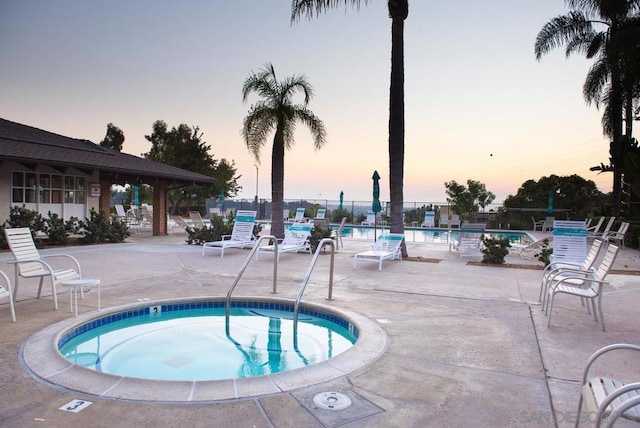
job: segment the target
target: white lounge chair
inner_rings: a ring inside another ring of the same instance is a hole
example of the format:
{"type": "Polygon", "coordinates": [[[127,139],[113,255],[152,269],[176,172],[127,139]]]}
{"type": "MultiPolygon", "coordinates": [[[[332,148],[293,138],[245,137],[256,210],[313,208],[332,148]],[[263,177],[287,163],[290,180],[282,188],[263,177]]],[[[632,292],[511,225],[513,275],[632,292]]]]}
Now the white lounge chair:
{"type": "Polygon", "coordinates": [[[458,214],[452,214],[449,223],[449,225],[452,229],[453,227],[460,228],[461,224],[460,217],[458,214]]]}
{"type": "Polygon", "coordinates": [[[327,210],[323,208],[319,208],[317,211],[315,219],[325,219],[326,211],[327,210]]]}
{"type": "Polygon", "coordinates": [[[224,257],[224,250],[227,248],[245,248],[253,245],[255,238],[253,232],[256,216],[257,215],[256,211],[241,210],[237,212],[231,235],[223,235],[219,241],[204,242],[202,250],[202,255],[204,255],[206,249],[219,249],[221,252],[221,257],[224,257]]]}
{"type": "Polygon", "coordinates": [[[560,220],[555,220],[552,227],[554,239],[553,242],[553,262],[559,262],[580,263],[587,257],[587,239],[586,224],[582,221],[560,220]]]}
{"type": "Polygon", "coordinates": [[[457,245],[457,249],[462,259],[468,258],[473,259],[482,259],[483,255],[481,251],[482,249],[482,237],[486,228],[486,224],[482,223],[463,223],[460,229],[460,236],[457,245]]]}
{"type": "Polygon", "coordinates": [[[116,219],[121,220],[119,221],[124,221],[128,224],[128,218],[126,212],[123,205],[119,204],[114,205],[114,206],[116,213],[116,219]]]}
{"type": "Polygon", "coordinates": [[[618,230],[618,231],[608,233],[604,238],[608,242],[613,242],[623,247],[625,246],[624,243],[625,236],[629,227],[629,222],[622,222],[618,230]]]}
{"type": "Polygon", "coordinates": [[[550,326],[550,322],[553,311],[553,306],[556,294],[566,294],[579,297],[584,300],[591,300],[594,318],[596,322],[599,320],[602,326],[602,330],[605,331],[605,325],[602,301],[602,288],[605,284],[609,284],[605,280],[612,267],[618,252],[618,247],[612,244],[609,244],[605,255],[597,269],[593,272],[583,272],[572,274],[565,272],[560,280],[548,286],[549,300],[545,312],[548,316],[548,321],[547,326],[550,326]]]}
{"type": "Polygon", "coordinates": [[[366,219],[362,221],[361,225],[363,225],[374,226],[376,223],[376,213],[373,211],[369,211],[368,210],[366,219]]]}
{"type": "Polygon", "coordinates": [[[370,250],[354,254],[353,268],[355,271],[358,260],[363,261],[378,262],[378,271],[382,271],[382,262],[385,260],[402,259],[401,250],[401,245],[404,238],[404,234],[388,233],[382,233],[377,239],[371,250],[370,250]]]}
{"type": "Polygon", "coordinates": [[[296,210],[296,214],[293,220],[295,222],[307,222],[310,220],[309,219],[305,217],[305,208],[297,208],[296,210]]]}
{"type": "Polygon", "coordinates": [[[428,227],[432,228],[435,227],[435,212],[433,211],[425,211],[423,223],[422,222],[421,227],[428,227]]]}
{"type": "MultiPolygon", "coordinates": [[[[303,251],[311,253],[311,247],[309,241],[309,237],[314,225],[313,223],[295,223],[285,230],[285,238],[277,246],[277,257],[278,261],[282,253],[293,252],[299,252],[303,251]]],[[[274,253],[276,246],[274,245],[259,246],[256,251],[256,261],[257,261],[261,252],[267,252],[274,253]]]]}
{"type": "Polygon", "coordinates": [[[206,227],[210,228],[211,226],[211,221],[208,219],[203,219],[199,211],[189,211],[189,215],[191,220],[195,226],[195,227],[199,228],[206,227]]]}
{"type": "Polygon", "coordinates": [[[595,236],[599,231],[605,219],[605,216],[601,216],[595,226],[589,226],[589,224],[587,224],[587,232],[588,236],[595,236]]]}
{"type": "Polygon", "coordinates": [[[449,228],[450,224],[450,222],[448,214],[442,214],[441,212],[439,220],[438,227],[443,228],[449,228]]]}
{"type": "Polygon", "coordinates": [[[636,422],[640,422],[640,382],[633,382],[627,383],[618,379],[599,376],[590,377],[589,372],[593,365],[606,373],[610,372],[617,367],[607,364],[607,358],[599,359],[604,355],[614,351],[622,357],[628,355],[629,361],[636,361],[640,354],[631,351],[640,351],[640,346],[626,343],[618,343],[601,348],[590,357],[583,371],[581,392],[576,415],[576,428],[582,417],[581,413],[583,401],[586,407],[587,415],[584,420],[592,421],[597,428],[605,421],[607,427],[614,425],[617,419],[621,417],[636,422]]]}
{"type": "Polygon", "coordinates": [[[604,230],[602,232],[598,232],[588,233],[588,237],[594,239],[592,238],[597,238],[604,239],[610,232],[612,226],[616,218],[617,217],[611,217],[607,223],[604,230]]]}
{"type": "Polygon", "coordinates": [[[16,322],[15,308],[10,281],[6,274],[2,271],[0,271],[0,276],[3,277],[7,287],[0,285],[0,299],[8,298],[9,305],[13,322],[16,322]]]}
{"type": "Polygon", "coordinates": [[[6,228],[5,234],[9,247],[15,259],[9,263],[14,264],[15,270],[15,279],[13,293],[14,303],[17,298],[19,283],[19,277],[26,278],[39,278],[39,285],[37,298],[40,298],[44,278],[49,277],[51,281],[54,309],[58,309],[57,293],[56,285],[66,280],[76,279],[81,278],[81,268],[77,259],[71,255],[65,254],[58,254],[43,256],[38,252],[30,228],[6,228]],[[55,269],[43,259],[47,258],[57,258],[63,257],[70,260],[73,267],[55,269]]]}

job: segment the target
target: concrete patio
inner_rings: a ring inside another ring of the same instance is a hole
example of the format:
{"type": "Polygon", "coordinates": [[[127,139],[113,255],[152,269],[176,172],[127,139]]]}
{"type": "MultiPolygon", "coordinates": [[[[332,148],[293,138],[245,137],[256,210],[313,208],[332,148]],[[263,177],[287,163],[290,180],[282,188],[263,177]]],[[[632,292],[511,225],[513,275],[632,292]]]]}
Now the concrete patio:
{"type": "MultiPolygon", "coordinates": [[[[377,323],[388,337],[384,352],[375,362],[331,381],[284,392],[233,400],[188,402],[120,400],[65,389],[33,376],[21,362],[21,349],[30,337],[47,326],[70,317],[68,296],[59,290],[60,309],[54,312],[49,287],[42,298],[36,300],[37,280],[22,280],[16,307],[18,322],[12,324],[7,301],[0,302],[0,427],[128,426],[147,427],[181,426],[208,427],[562,427],[574,426],[582,367],[590,355],[603,346],[621,342],[640,343],[640,251],[623,249],[617,259],[604,298],[607,329],[605,333],[574,297],[558,297],[550,329],[537,301],[542,270],[524,266],[540,264],[509,255],[506,261],[519,267],[478,266],[463,261],[444,244],[407,243],[409,254],[423,261],[386,261],[381,273],[373,262],[352,268],[353,254],[368,248],[369,242],[345,239],[345,246],[336,253],[333,300],[326,301],[329,257],[321,257],[302,300],[355,312],[377,323]],[[354,404],[343,410],[325,410],[313,405],[313,396],[322,391],[336,391],[348,395],[354,404]],[[77,414],[59,409],[75,398],[93,403],[77,414]]],[[[225,295],[249,250],[227,250],[224,259],[213,253],[202,256],[200,247],[185,244],[183,232],[157,238],[138,232],[123,244],[108,244],[43,250],[43,254],[64,252],[75,255],[81,263],[84,277],[100,278],[103,308],[133,303],[143,300],[225,295]]],[[[283,254],[279,266],[278,298],[294,299],[311,260],[308,254],[283,254]]],[[[250,264],[234,294],[240,296],[271,296],[271,262],[267,258],[250,264]]],[[[599,368],[636,381],[640,379],[640,365],[631,353],[608,359],[608,367],[599,368]]],[[[80,314],[95,312],[95,290],[78,303],[80,314]]],[[[0,253],[0,268],[13,278],[10,252],[0,253]]]]}

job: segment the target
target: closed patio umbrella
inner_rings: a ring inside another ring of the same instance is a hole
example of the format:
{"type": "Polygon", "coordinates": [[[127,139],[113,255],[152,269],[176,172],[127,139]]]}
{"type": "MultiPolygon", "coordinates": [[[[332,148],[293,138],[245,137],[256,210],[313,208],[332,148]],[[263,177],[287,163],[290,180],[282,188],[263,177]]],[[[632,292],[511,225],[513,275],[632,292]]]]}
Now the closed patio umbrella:
{"type": "Polygon", "coordinates": [[[374,221],[374,241],[376,240],[377,230],[377,215],[382,209],[381,204],[379,198],[380,193],[379,182],[380,176],[376,170],[375,170],[372,177],[373,181],[373,195],[372,210],[375,214],[374,221]]]}

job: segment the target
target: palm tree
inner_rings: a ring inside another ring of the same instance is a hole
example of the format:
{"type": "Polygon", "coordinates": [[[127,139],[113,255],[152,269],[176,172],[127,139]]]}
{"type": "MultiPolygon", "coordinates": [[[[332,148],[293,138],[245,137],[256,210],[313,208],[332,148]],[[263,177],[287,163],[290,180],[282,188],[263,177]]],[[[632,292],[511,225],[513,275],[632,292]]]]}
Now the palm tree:
{"type": "Polygon", "coordinates": [[[633,14],[640,10],[640,0],[566,0],[566,4],[572,9],[569,13],[554,18],[543,26],[536,38],[535,53],[538,60],[544,55],[560,45],[566,45],[565,53],[567,57],[574,53],[584,53],[586,57],[595,61],[588,74],[583,89],[583,94],[587,103],[595,103],[597,107],[602,103],[605,108],[602,121],[604,134],[612,138],[610,151],[613,176],[613,215],[618,215],[620,206],[622,178],[619,150],[624,145],[623,128],[623,117],[627,122],[627,138],[631,139],[634,84],[630,80],[635,73],[630,70],[634,61],[629,61],[628,52],[630,47],[637,50],[629,40],[631,22],[636,20],[633,14]]]}
{"type": "MultiPolygon", "coordinates": [[[[404,22],[408,16],[408,0],[388,0],[388,6],[389,16],[392,20],[391,82],[390,87],[389,118],[389,173],[391,213],[390,220],[390,233],[404,233],[403,206],[404,146],[405,123],[404,118],[404,22]]],[[[309,18],[336,7],[342,4],[360,7],[361,3],[367,4],[369,0],[293,0],[291,20],[296,21],[303,15],[309,18]]],[[[406,247],[403,242],[402,249],[403,257],[407,256],[406,247]]]]}
{"type": "Polygon", "coordinates": [[[293,148],[296,122],[300,121],[310,129],[316,150],[322,148],[325,143],[326,133],[323,122],[312,113],[307,107],[309,102],[313,95],[312,87],[304,75],[297,75],[278,81],[272,64],[268,64],[257,73],[253,73],[245,80],[242,90],[244,103],[248,98],[249,94],[255,91],[262,99],[251,106],[250,110],[243,123],[242,134],[248,148],[258,163],[260,162],[260,151],[266,143],[268,135],[274,130],[272,150],[272,170],[271,175],[272,197],[272,213],[271,234],[279,238],[284,237],[283,205],[284,197],[284,151],[293,148]],[[294,104],[292,98],[299,90],[304,94],[304,100],[302,104],[294,104]]]}

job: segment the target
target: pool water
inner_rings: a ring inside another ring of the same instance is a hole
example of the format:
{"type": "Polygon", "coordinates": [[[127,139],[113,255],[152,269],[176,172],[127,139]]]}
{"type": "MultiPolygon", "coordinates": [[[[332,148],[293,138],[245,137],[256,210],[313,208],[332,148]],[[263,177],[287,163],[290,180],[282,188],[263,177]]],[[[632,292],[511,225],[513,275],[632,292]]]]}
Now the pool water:
{"type": "MultiPolygon", "coordinates": [[[[113,321],[89,329],[81,333],[68,335],[59,346],[59,351],[71,362],[97,371],[122,376],[147,379],[196,381],[258,376],[281,372],[322,362],[351,348],[357,339],[355,328],[348,322],[337,323],[323,316],[300,312],[296,340],[294,340],[293,315],[292,311],[266,308],[231,307],[228,334],[224,306],[220,307],[162,311],[149,310],[146,314],[113,321]]],[[[84,326],[77,331],[88,329],[84,326]]]]}
{"type": "MultiPolygon", "coordinates": [[[[459,240],[459,230],[444,230],[422,228],[414,229],[405,227],[404,233],[406,242],[444,243],[446,243],[459,240]]],[[[356,239],[369,240],[373,241],[374,237],[374,233],[378,235],[384,231],[389,232],[388,227],[374,229],[373,227],[345,226],[343,230],[343,237],[347,238],[356,239]]],[[[483,233],[486,237],[499,239],[504,238],[508,238],[511,245],[520,245],[525,246],[534,242],[525,232],[503,231],[490,230],[483,233]]]]}

